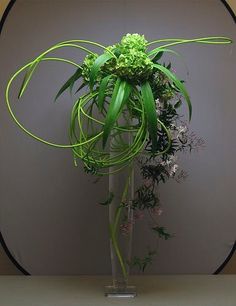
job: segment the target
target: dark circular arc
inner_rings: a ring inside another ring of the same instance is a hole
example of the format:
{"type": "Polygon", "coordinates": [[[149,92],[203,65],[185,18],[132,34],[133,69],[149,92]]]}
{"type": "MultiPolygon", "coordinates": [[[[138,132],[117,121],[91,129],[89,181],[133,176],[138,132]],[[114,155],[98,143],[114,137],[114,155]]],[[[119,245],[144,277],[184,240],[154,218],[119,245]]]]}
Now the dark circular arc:
{"type": "Polygon", "coordinates": [[[235,23],[236,23],[236,16],[234,12],[226,0],[221,0],[221,1],[225,7],[228,11],[232,18],[235,23]]]}
{"type": "Polygon", "coordinates": [[[0,243],[4,250],[6,254],[11,261],[19,271],[25,275],[30,275],[16,260],[13,256],[9,250],[1,233],[0,231],[0,243]]]}
{"type": "MultiPolygon", "coordinates": [[[[11,261],[17,268],[17,269],[25,275],[30,275],[16,260],[11,253],[8,248],[0,231],[0,244],[3,248],[6,254],[11,261]]],[[[16,1],[17,0],[11,0],[7,6],[4,12],[0,21],[0,36],[6,20],[10,12],[16,1]]],[[[217,269],[213,274],[219,274],[225,267],[228,263],[232,257],[236,250],[236,240],[230,252],[224,261],[217,269]]],[[[236,24],[236,16],[235,14],[226,0],[220,0],[225,7],[227,9],[233,20],[236,24]]]]}
{"type": "MultiPolygon", "coordinates": [[[[214,275],[216,275],[220,273],[226,266],[229,262],[236,251],[236,241],[235,241],[233,246],[231,250],[226,258],[221,265],[217,268],[213,274],[214,275]]],[[[227,10],[231,16],[234,22],[236,23],[236,16],[234,12],[226,0],[220,0],[227,10]]]]}
{"type": "MultiPolygon", "coordinates": [[[[0,244],[8,257],[10,260],[19,271],[25,275],[30,275],[17,261],[11,253],[8,247],[7,246],[5,241],[1,232],[0,233],[0,244]]],[[[16,1],[17,0],[11,0],[8,4],[4,12],[0,21],[0,34],[1,34],[3,27],[8,16],[10,12],[16,1]]]]}
{"type": "Polygon", "coordinates": [[[1,34],[4,24],[9,13],[16,1],[17,0],[11,0],[7,6],[4,12],[0,21],[0,34],[1,34]]]}
{"type": "Polygon", "coordinates": [[[235,241],[233,246],[230,252],[224,261],[217,269],[213,274],[214,275],[216,275],[220,273],[226,266],[227,265],[234,254],[236,250],[236,241],[235,241]]]}

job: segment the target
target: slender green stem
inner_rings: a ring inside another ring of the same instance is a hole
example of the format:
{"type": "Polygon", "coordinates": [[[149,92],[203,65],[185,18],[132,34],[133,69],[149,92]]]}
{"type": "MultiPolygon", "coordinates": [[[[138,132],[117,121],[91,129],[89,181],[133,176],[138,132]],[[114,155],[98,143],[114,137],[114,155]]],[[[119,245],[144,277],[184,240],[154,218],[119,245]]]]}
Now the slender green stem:
{"type": "Polygon", "coordinates": [[[122,271],[124,278],[127,278],[127,272],[124,261],[122,256],[118,245],[116,236],[114,235],[114,231],[112,226],[111,224],[109,225],[110,229],[110,236],[112,243],[113,246],[118,259],[119,260],[122,271]]]}
{"type": "Polygon", "coordinates": [[[115,215],[114,222],[109,224],[110,234],[111,241],[120,264],[121,268],[124,278],[127,278],[127,270],[125,266],[124,259],[121,253],[118,243],[117,235],[117,231],[121,216],[122,211],[124,206],[123,207],[123,202],[124,202],[128,192],[128,189],[130,185],[130,178],[132,174],[133,168],[133,162],[129,167],[129,173],[125,183],[125,186],[122,195],[121,199],[121,203],[117,208],[115,215]]]}

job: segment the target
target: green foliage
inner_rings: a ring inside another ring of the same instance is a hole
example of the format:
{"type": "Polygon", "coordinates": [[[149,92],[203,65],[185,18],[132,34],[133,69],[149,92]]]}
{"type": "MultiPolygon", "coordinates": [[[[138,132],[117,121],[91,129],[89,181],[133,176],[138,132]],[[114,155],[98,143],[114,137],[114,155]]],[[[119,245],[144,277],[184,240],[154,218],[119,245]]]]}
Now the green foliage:
{"type": "Polygon", "coordinates": [[[101,71],[100,68],[108,61],[112,58],[112,55],[109,53],[104,53],[96,58],[93,64],[90,69],[89,81],[90,85],[90,89],[92,90],[95,83],[98,80],[99,76],[99,71],[101,75],[101,71]]]}
{"type": "Polygon", "coordinates": [[[19,100],[22,96],[29,82],[32,77],[33,74],[39,63],[40,62],[36,60],[34,61],[33,61],[31,65],[28,68],[25,74],[20,90],[18,96],[18,98],[19,100]]]}
{"type": "Polygon", "coordinates": [[[148,179],[153,181],[152,182],[155,184],[158,184],[162,181],[164,184],[169,177],[169,173],[165,167],[159,162],[155,163],[157,164],[151,164],[145,163],[140,166],[140,170],[142,175],[144,179],[148,179]]]}
{"type": "Polygon", "coordinates": [[[118,78],[116,82],[115,88],[112,96],[110,104],[108,109],[103,131],[103,146],[104,148],[108,138],[108,137],[121,111],[131,92],[131,85],[124,80],[122,80],[118,78]]]}
{"type": "Polygon", "coordinates": [[[57,94],[55,98],[56,101],[60,95],[66,90],[70,87],[71,93],[75,82],[81,77],[82,73],[82,69],[80,68],[78,68],[74,74],[69,78],[61,88],[57,94]]]}
{"type": "Polygon", "coordinates": [[[103,108],[104,106],[104,102],[106,94],[106,92],[110,79],[111,81],[112,76],[111,75],[107,75],[109,76],[104,77],[101,81],[99,89],[98,98],[98,107],[101,112],[103,108]]]}
{"type": "MultiPolygon", "coordinates": [[[[192,111],[191,101],[183,80],[179,79],[174,73],[170,63],[166,65],[160,62],[163,55],[168,54],[180,56],[179,54],[170,48],[178,45],[190,43],[211,44],[230,44],[232,40],[225,37],[210,37],[194,39],[164,39],[148,42],[143,35],[135,34],[126,34],[117,44],[107,47],[95,42],[84,40],[72,40],[59,43],[45,51],[33,60],[18,70],[12,77],[7,85],[6,94],[7,107],[14,121],[27,134],[37,140],[53,147],[72,149],[74,159],[82,160],[85,172],[89,173],[98,177],[111,173],[107,168],[112,167],[112,173],[116,173],[125,167],[129,167],[138,156],[144,156],[144,162],[141,162],[140,170],[143,178],[148,181],[139,187],[131,204],[125,203],[130,176],[127,179],[121,201],[116,211],[114,223],[110,223],[110,237],[122,270],[123,276],[127,276],[125,262],[120,251],[117,236],[122,210],[130,208],[137,212],[146,210],[152,221],[151,230],[156,233],[158,237],[166,240],[172,237],[163,226],[159,225],[154,216],[161,204],[155,190],[156,185],[176,175],[177,166],[173,158],[178,151],[192,150],[203,143],[193,134],[187,135],[185,127],[177,125],[180,116],[178,112],[184,100],[186,101],[191,119],[192,111]],[[76,68],[75,72],[58,91],[56,99],[69,88],[71,93],[75,82],[82,77],[82,83],[76,91],[75,96],[83,88],[85,93],[76,98],[71,111],[69,134],[70,144],[58,144],[50,142],[39,137],[28,130],[17,120],[11,108],[9,94],[13,81],[23,72],[25,73],[18,97],[21,98],[39,64],[48,61],[58,61],[71,65],[76,68]],[[87,53],[81,65],[70,60],[56,57],[49,57],[48,54],[65,47],[70,47],[87,53]],[[83,45],[91,45],[103,50],[99,53],[94,53],[83,45]],[[149,46],[159,44],[153,50],[148,50],[149,46]]],[[[144,271],[152,262],[155,251],[148,251],[147,255],[142,258],[134,256],[129,265],[144,271]]],[[[110,205],[114,197],[114,193],[109,193],[108,198],[99,204],[105,206],[110,205]]]]}
{"type": "Polygon", "coordinates": [[[166,227],[162,227],[156,226],[151,229],[158,234],[159,238],[164,238],[162,239],[167,240],[171,238],[172,236],[173,235],[169,234],[165,228],[166,227]]]}
{"type": "Polygon", "coordinates": [[[189,120],[191,120],[192,112],[192,107],[189,95],[185,87],[181,81],[167,68],[166,68],[163,66],[158,64],[154,64],[155,69],[156,68],[165,74],[169,79],[169,80],[173,81],[174,85],[178,88],[184,97],[187,103],[189,110],[189,120]]]}
{"type": "Polygon", "coordinates": [[[59,43],[51,47],[15,73],[8,83],[6,94],[7,106],[13,119],[23,131],[35,139],[53,147],[64,148],[71,148],[75,157],[83,161],[87,172],[99,175],[108,174],[106,169],[111,166],[115,167],[115,172],[126,166],[142,152],[148,156],[156,157],[171,154],[175,151],[175,142],[171,138],[171,122],[185,99],[188,106],[190,119],[192,112],[192,107],[189,95],[183,81],[177,78],[171,69],[171,63],[167,66],[160,62],[163,55],[168,54],[180,56],[171,47],[188,43],[211,44],[228,44],[232,42],[228,37],[210,37],[194,39],[164,39],[148,42],[143,35],[136,34],[127,34],[115,45],[106,47],[98,43],[85,40],[72,40],[59,43]],[[20,73],[25,72],[25,76],[19,92],[19,98],[21,98],[39,64],[47,61],[58,61],[73,65],[77,70],[60,89],[56,97],[57,98],[67,89],[71,90],[76,82],[81,76],[84,80],[76,92],[76,95],[84,87],[85,94],[75,99],[75,104],[71,112],[70,137],[70,143],[65,145],[50,142],[35,135],[24,127],[13,114],[9,99],[9,91],[13,81],[17,78],[20,73]],[[63,58],[49,57],[48,54],[60,49],[70,47],[87,53],[81,65],[72,61],[63,58]],[[83,46],[87,44],[99,48],[102,52],[96,53],[83,46]],[[105,145],[111,135],[113,140],[109,148],[105,145]],[[158,103],[164,104],[165,113],[161,110],[158,103]],[[153,50],[147,50],[153,45],[159,44],[153,50]]]}
{"type": "Polygon", "coordinates": [[[155,103],[152,90],[150,86],[149,82],[145,82],[141,87],[141,90],[144,107],[145,112],[147,119],[149,133],[152,143],[152,152],[156,152],[158,150],[157,143],[157,117],[155,103]]]}
{"type": "Polygon", "coordinates": [[[137,189],[135,198],[132,202],[132,208],[135,209],[143,210],[145,209],[149,209],[153,208],[159,204],[159,200],[156,194],[155,193],[152,185],[148,186],[147,185],[143,185],[137,189]]]}
{"type": "Polygon", "coordinates": [[[82,71],[82,75],[85,82],[89,83],[90,81],[91,70],[95,62],[95,61],[98,57],[98,55],[96,54],[88,54],[84,59],[82,67],[83,68],[82,71]]]}
{"type": "Polygon", "coordinates": [[[136,256],[133,257],[129,263],[128,261],[129,266],[133,268],[136,268],[142,272],[145,272],[146,268],[151,265],[153,261],[153,257],[156,255],[156,251],[153,251],[149,250],[146,256],[143,257],[143,258],[136,256]]]}

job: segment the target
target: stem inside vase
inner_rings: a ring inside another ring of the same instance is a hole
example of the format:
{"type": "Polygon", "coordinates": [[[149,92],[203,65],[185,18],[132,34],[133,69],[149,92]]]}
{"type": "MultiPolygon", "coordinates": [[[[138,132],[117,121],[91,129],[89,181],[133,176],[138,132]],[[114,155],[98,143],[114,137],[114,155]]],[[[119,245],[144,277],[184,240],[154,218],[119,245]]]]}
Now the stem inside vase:
{"type": "Polygon", "coordinates": [[[131,254],[132,232],[133,226],[132,201],[133,195],[134,173],[133,166],[131,165],[125,170],[121,172],[123,173],[113,175],[111,174],[109,178],[109,190],[113,195],[113,199],[109,207],[109,230],[111,245],[111,258],[112,262],[113,282],[114,286],[120,285],[121,286],[125,286],[127,285],[129,270],[128,262],[129,262],[131,254]]]}

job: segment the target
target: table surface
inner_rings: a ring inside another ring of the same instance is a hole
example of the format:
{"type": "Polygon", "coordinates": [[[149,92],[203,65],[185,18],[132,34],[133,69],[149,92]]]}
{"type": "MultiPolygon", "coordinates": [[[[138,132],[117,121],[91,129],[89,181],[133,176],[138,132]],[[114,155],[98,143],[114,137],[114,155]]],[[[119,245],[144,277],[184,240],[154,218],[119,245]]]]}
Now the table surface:
{"type": "Polygon", "coordinates": [[[0,276],[0,306],[84,306],[105,306],[120,305],[124,306],[128,305],[145,306],[225,306],[236,306],[236,275],[217,275],[212,276],[198,275],[171,275],[159,276],[135,276],[130,278],[130,283],[137,286],[138,297],[132,298],[108,298],[104,296],[104,286],[110,284],[111,278],[106,276],[69,276],[65,277],[37,276],[0,276]]]}

